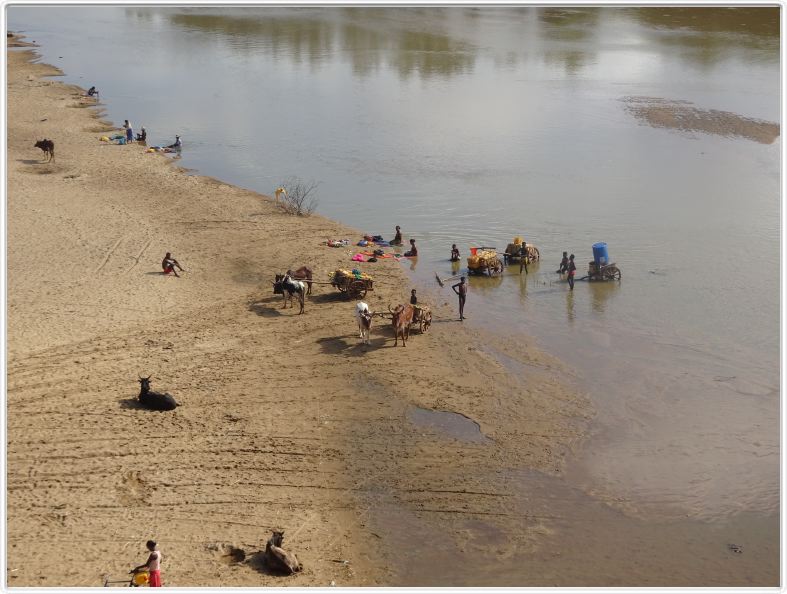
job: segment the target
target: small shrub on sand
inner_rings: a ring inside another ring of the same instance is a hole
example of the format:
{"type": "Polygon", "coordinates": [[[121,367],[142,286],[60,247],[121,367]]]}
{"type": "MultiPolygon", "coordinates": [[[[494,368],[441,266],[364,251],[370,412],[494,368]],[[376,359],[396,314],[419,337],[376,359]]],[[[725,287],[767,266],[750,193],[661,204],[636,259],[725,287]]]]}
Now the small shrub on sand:
{"type": "Polygon", "coordinates": [[[318,183],[314,181],[305,182],[297,178],[291,178],[282,183],[280,187],[284,189],[284,192],[278,193],[277,202],[277,206],[288,214],[299,216],[309,216],[317,209],[318,201],[314,193],[318,183]]]}

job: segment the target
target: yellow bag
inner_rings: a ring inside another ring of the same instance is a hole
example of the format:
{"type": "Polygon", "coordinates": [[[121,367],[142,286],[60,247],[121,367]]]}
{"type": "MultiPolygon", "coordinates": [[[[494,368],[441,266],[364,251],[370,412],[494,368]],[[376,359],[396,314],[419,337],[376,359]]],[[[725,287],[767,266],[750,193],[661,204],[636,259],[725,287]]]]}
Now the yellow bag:
{"type": "Polygon", "coordinates": [[[101,136],[99,139],[100,141],[105,142],[109,142],[109,138],[106,136],[101,136]]]}

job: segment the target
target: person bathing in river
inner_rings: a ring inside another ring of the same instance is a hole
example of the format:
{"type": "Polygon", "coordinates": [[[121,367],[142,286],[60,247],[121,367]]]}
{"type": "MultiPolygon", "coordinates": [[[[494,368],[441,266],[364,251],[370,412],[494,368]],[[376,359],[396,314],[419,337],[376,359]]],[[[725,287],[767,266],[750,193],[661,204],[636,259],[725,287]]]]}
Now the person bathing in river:
{"type": "Polygon", "coordinates": [[[564,250],[560,264],[559,268],[556,273],[562,274],[568,271],[569,263],[568,253],[564,250]]]}
{"type": "Polygon", "coordinates": [[[523,268],[527,275],[528,271],[527,265],[528,261],[528,255],[526,243],[523,239],[519,250],[520,264],[520,270],[519,272],[521,276],[523,268]]]}
{"type": "Polygon", "coordinates": [[[389,242],[390,245],[399,245],[403,244],[402,237],[400,226],[395,226],[396,232],[394,239],[389,242]]]}
{"type": "Polygon", "coordinates": [[[570,254],[569,261],[567,269],[568,275],[568,281],[571,291],[573,291],[574,285],[574,278],[576,267],[574,261],[574,254],[570,254]]]}
{"type": "Polygon", "coordinates": [[[404,253],[405,258],[406,257],[417,257],[418,255],[417,247],[416,247],[414,238],[409,240],[410,244],[410,250],[404,253]]]}
{"type": "Polygon", "coordinates": [[[141,132],[137,134],[136,139],[137,141],[142,143],[146,143],[146,131],[145,126],[141,127],[141,132]]]}
{"type": "Polygon", "coordinates": [[[179,150],[182,146],[182,142],[181,139],[179,135],[176,135],[176,139],[174,143],[170,145],[169,145],[165,148],[179,150]]]}
{"type": "Polygon", "coordinates": [[[458,262],[460,259],[460,254],[456,244],[452,244],[451,254],[450,261],[453,262],[458,262]]]}

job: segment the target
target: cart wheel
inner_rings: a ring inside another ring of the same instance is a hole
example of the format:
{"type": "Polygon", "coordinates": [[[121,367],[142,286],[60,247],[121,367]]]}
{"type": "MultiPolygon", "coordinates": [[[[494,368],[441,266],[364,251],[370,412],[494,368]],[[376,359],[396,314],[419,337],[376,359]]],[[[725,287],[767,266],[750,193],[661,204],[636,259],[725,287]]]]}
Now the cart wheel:
{"type": "Polygon", "coordinates": [[[503,266],[499,259],[495,259],[497,260],[493,261],[488,269],[490,276],[494,274],[498,275],[502,273],[503,269],[503,266]]]}
{"type": "Polygon", "coordinates": [[[531,262],[539,261],[540,259],[540,253],[537,247],[533,246],[530,248],[532,249],[531,256],[531,262]]]}
{"type": "Polygon", "coordinates": [[[367,287],[365,283],[360,280],[356,280],[351,283],[348,287],[348,294],[350,298],[364,298],[367,292],[367,287]]]}
{"type": "Polygon", "coordinates": [[[621,273],[619,269],[615,266],[609,266],[605,272],[605,277],[610,280],[621,280],[621,273]]]}

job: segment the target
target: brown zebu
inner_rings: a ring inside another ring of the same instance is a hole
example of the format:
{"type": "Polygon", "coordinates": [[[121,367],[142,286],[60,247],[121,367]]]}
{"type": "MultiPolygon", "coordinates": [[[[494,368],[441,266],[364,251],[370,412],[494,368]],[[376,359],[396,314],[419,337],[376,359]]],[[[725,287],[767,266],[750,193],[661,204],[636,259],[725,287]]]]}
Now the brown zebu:
{"type": "Polygon", "coordinates": [[[400,304],[393,310],[388,306],[389,311],[393,314],[392,320],[392,324],[395,334],[395,346],[397,346],[400,333],[402,337],[403,346],[406,346],[406,338],[409,338],[409,330],[413,320],[414,310],[413,306],[409,304],[404,305],[400,304]]]}
{"type": "Polygon", "coordinates": [[[291,277],[296,280],[306,281],[307,286],[307,290],[306,295],[310,295],[312,290],[312,270],[305,266],[303,266],[295,270],[291,277]]]}

